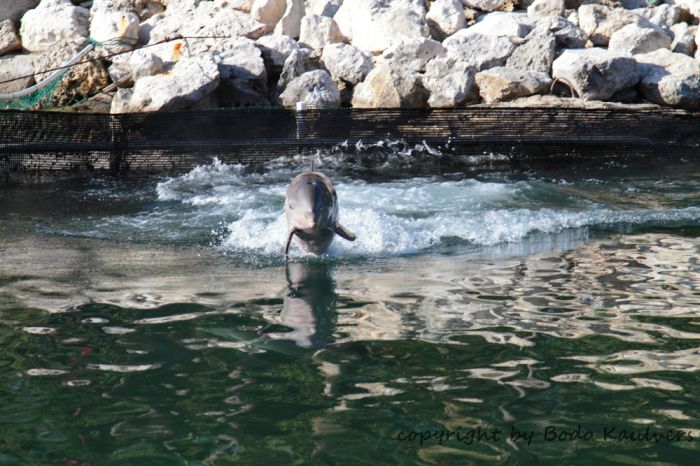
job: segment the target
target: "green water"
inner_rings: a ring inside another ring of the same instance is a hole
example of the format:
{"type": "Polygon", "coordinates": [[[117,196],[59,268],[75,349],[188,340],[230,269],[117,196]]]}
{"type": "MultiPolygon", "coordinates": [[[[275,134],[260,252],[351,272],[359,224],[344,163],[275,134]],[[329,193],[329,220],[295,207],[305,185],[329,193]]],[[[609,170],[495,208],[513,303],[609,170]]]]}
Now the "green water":
{"type": "Polygon", "coordinates": [[[692,464],[700,451],[700,234],[698,164],[687,162],[674,166],[589,168],[579,173],[452,173],[418,177],[386,176],[368,182],[359,174],[325,167],[337,185],[343,222],[359,236],[356,244],[338,242],[327,258],[296,255],[288,266],[281,257],[284,228],[280,215],[285,186],[296,165],[253,172],[216,164],[172,179],[63,181],[2,188],[0,202],[0,464],[180,465],[267,465],[692,464]]]}

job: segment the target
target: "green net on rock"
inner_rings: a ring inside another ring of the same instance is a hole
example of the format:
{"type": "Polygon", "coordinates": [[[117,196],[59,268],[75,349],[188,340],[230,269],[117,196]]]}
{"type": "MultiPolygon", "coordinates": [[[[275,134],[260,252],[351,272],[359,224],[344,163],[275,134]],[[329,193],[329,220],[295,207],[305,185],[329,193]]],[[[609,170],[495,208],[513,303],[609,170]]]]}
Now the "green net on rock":
{"type": "Polygon", "coordinates": [[[68,70],[66,70],[54,79],[47,85],[27,95],[9,99],[9,100],[0,99],[0,110],[38,110],[43,109],[46,103],[50,98],[68,70]]]}

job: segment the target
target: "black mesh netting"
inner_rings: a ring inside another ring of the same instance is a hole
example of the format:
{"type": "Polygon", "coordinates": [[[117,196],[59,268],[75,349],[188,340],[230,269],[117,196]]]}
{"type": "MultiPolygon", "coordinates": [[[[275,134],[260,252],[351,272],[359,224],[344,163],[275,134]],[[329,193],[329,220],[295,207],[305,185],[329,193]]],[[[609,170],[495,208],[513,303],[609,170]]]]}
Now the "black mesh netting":
{"type": "Polygon", "coordinates": [[[47,170],[66,170],[157,171],[186,169],[210,161],[213,155],[227,162],[253,163],[320,148],[343,147],[353,151],[364,143],[380,149],[376,142],[397,140],[406,145],[422,144],[440,152],[447,162],[451,157],[490,154],[506,155],[512,161],[569,157],[606,157],[693,154],[700,146],[700,113],[660,109],[466,108],[449,110],[372,110],[334,109],[297,112],[281,109],[242,109],[118,115],[45,112],[1,111],[0,116],[0,172],[47,170]]]}

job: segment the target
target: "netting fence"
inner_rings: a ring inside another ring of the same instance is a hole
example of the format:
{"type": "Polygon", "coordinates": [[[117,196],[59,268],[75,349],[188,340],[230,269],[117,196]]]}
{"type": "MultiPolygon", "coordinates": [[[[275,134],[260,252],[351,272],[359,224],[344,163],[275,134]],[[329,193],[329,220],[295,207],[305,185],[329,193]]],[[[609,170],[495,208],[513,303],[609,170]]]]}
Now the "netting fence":
{"type": "Polygon", "coordinates": [[[456,157],[499,153],[513,163],[530,160],[559,160],[566,158],[642,157],[698,154],[700,150],[700,113],[675,110],[647,109],[491,108],[473,107],[447,110],[384,110],[334,109],[297,111],[282,109],[231,109],[119,115],[49,112],[0,111],[0,172],[60,170],[128,172],[155,172],[184,170],[209,161],[215,156],[228,163],[256,163],[305,151],[342,146],[351,150],[360,142],[371,144],[381,141],[399,140],[408,145],[424,144],[440,152],[445,163],[456,157]]]}

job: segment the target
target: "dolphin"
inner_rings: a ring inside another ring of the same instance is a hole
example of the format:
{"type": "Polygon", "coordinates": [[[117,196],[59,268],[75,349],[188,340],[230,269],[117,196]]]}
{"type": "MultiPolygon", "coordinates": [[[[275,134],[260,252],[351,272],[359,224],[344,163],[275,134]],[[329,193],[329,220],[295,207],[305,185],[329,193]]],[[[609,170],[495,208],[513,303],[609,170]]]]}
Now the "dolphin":
{"type": "Polygon", "coordinates": [[[312,171],[299,174],[291,182],[288,188],[285,201],[285,213],[289,230],[289,234],[285,249],[285,256],[288,256],[289,248],[293,237],[297,236],[297,241],[304,250],[317,254],[322,254],[328,248],[336,234],[349,241],[354,241],[357,237],[341,225],[338,220],[338,211],[337,194],[330,180],[322,173],[312,171]]]}

